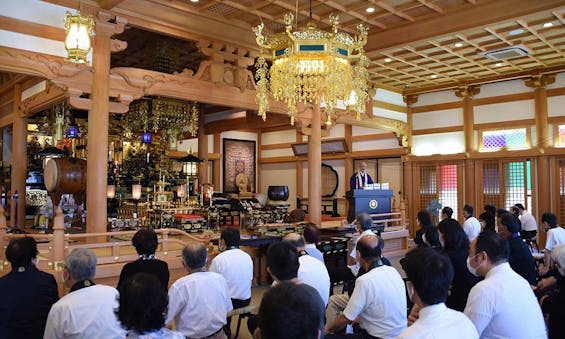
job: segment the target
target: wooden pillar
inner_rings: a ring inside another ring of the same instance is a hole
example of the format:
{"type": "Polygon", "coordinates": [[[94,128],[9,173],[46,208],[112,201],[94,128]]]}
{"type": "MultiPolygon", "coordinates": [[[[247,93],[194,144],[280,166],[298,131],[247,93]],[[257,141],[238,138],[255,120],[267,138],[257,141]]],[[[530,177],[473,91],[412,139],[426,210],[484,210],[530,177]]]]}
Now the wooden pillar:
{"type": "MultiPolygon", "coordinates": [[[[214,190],[217,191],[221,191],[220,169],[221,163],[221,156],[220,158],[213,162],[213,180],[214,190]]],[[[220,133],[215,133],[214,136],[214,153],[217,154],[221,154],[220,144],[221,142],[221,137],[220,133]]]]}
{"type": "Polygon", "coordinates": [[[308,140],[308,152],[308,182],[309,220],[319,226],[321,226],[321,174],[321,167],[322,163],[321,154],[321,114],[319,105],[315,104],[312,110],[311,119],[311,131],[308,140]]]}
{"type": "Polygon", "coordinates": [[[348,151],[346,154],[344,167],[345,173],[344,177],[345,189],[346,192],[350,190],[349,181],[354,172],[353,163],[353,158],[351,155],[352,151],[352,125],[348,124],[345,124],[345,128],[344,135],[346,146],[348,151]]]}
{"type": "Polygon", "coordinates": [[[412,106],[416,103],[418,99],[418,95],[405,95],[402,100],[406,103],[407,107],[407,145],[408,151],[407,149],[407,154],[411,154],[411,149],[413,145],[412,136],[412,129],[413,123],[412,119],[413,115],[412,110],[412,106]]]}
{"type": "MultiPolygon", "coordinates": [[[[535,212],[540,219],[543,212],[551,211],[551,180],[550,172],[549,157],[544,155],[545,149],[549,146],[549,133],[548,120],[547,99],[546,86],[555,81],[555,76],[536,74],[525,82],[526,86],[534,88],[535,110],[535,116],[537,147],[542,155],[537,158],[536,175],[537,179],[536,196],[537,207],[535,212]]],[[[539,241],[540,246],[545,246],[545,235],[541,230],[541,222],[538,222],[538,233],[540,234],[539,241]]],[[[534,207],[529,208],[534,212],[534,207]]]]}
{"type": "Polygon", "coordinates": [[[255,193],[259,193],[260,192],[261,184],[261,168],[262,158],[261,154],[262,154],[261,148],[262,144],[262,134],[260,128],[257,133],[257,151],[258,157],[257,155],[256,171],[257,175],[256,176],[256,182],[254,190],[251,190],[255,193]]]}
{"type": "Polygon", "coordinates": [[[87,175],[87,183],[86,202],[87,216],[86,229],[87,233],[105,232],[107,227],[107,205],[106,201],[107,179],[108,140],[109,118],[109,80],[111,45],[111,36],[124,30],[122,24],[116,24],[108,23],[110,16],[101,14],[96,21],[96,33],[93,43],[93,61],[92,65],[93,73],[91,98],[92,106],[88,114],[88,132],[87,175]]]}
{"type": "MultiPolygon", "coordinates": [[[[414,192],[414,188],[412,184],[413,180],[413,173],[414,167],[412,162],[408,160],[403,157],[403,196],[399,198],[406,204],[409,206],[405,207],[406,217],[409,225],[415,225],[415,219],[413,211],[413,207],[415,203],[415,198],[413,192],[414,192]]],[[[410,231],[413,237],[413,231],[414,227],[410,227],[410,231]]]]}
{"type": "Polygon", "coordinates": [[[11,175],[11,191],[12,195],[18,192],[17,209],[14,199],[12,202],[10,216],[10,223],[12,227],[18,227],[23,228],[25,222],[26,188],[27,166],[27,119],[21,109],[21,98],[22,88],[20,83],[14,85],[13,110],[12,162],[11,175]]]}
{"type": "Polygon", "coordinates": [[[525,82],[526,86],[534,88],[535,108],[535,118],[537,142],[537,147],[540,153],[544,153],[545,149],[549,146],[549,129],[548,122],[547,99],[546,86],[555,82],[555,75],[547,75],[535,74],[525,82]]]}
{"type": "MultiPolygon", "coordinates": [[[[473,96],[480,92],[480,88],[473,86],[464,86],[456,89],[455,93],[458,97],[462,98],[463,104],[464,135],[465,141],[465,153],[466,157],[470,157],[471,154],[476,151],[474,133],[474,115],[473,96]]],[[[465,173],[464,188],[465,204],[475,205],[476,196],[475,191],[475,165],[474,160],[468,159],[465,162],[465,173]]]]}
{"type": "Polygon", "coordinates": [[[199,163],[198,176],[198,180],[200,184],[209,183],[208,172],[208,137],[205,130],[205,118],[204,111],[200,110],[199,124],[198,135],[198,157],[203,161],[199,163]]]}
{"type": "MultiPolygon", "coordinates": [[[[303,160],[300,159],[296,161],[296,194],[297,198],[302,198],[304,197],[303,188],[303,160]]],[[[302,134],[297,128],[296,131],[296,142],[299,143],[303,142],[302,135],[302,134]]]]}

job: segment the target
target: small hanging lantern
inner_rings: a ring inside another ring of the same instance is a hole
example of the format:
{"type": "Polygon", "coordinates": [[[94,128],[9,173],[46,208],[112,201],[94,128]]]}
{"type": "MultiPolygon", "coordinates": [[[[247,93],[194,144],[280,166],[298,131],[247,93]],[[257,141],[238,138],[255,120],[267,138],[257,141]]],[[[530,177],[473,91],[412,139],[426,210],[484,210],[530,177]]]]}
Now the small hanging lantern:
{"type": "Polygon", "coordinates": [[[65,19],[65,24],[66,36],[64,44],[67,51],[67,58],[64,60],[79,64],[87,63],[87,55],[91,49],[91,36],[93,35],[95,24],[91,15],[85,17],[81,16],[80,10],[74,15],[67,11],[65,19]]]}
{"type": "Polygon", "coordinates": [[[150,132],[143,132],[141,136],[141,143],[146,144],[150,144],[152,141],[152,136],[150,132]]]}
{"type": "Polygon", "coordinates": [[[70,139],[76,139],[79,137],[79,133],[78,126],[74,124],[73,124],[71,125],[70,125],[65,134],[66,134],[66,137],[70,139]]]}

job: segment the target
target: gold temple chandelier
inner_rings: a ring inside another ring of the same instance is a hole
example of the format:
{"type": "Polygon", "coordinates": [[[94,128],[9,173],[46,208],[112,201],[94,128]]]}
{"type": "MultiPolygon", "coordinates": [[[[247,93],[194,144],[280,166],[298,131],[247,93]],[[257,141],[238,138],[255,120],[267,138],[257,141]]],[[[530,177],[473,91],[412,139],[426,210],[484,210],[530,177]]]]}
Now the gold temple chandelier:
{"type": "Polygon", "coordinates": [[[367,28],[361,23],[356,26],[359,32],[357,36],[338,31],[339,15],[331,14],[329,18],[333,30],[329,32],[318,29],[312,19],[312,14],[310,8],[310,21],[304,31],[292,31],[293,13],[288,13],[284,16],[285,32],[276,34],[268,40],[262,33],[264,26],[263,22],[253,29],[261,53],[256,62],[257,98],[259,107],[258,114],[266,121],[266,113],[269,108],[268,95],[269,90],[275,99],[283,101],[287,104],[292,126],[294,122],[298,103],[319,105],[323,101],[326,106],[327,124],[331,124],[331,116],[341,99],[346,105],[348,109],[356,112],[356,118],[360,120],[360,112],[365,112],[365,104],[368,99],[368,74],[367,67],[369,63],[363,48],[367,41],[367,28]],[[267,60],[273,61],[269,70],[267,60]]]}
{"type": "Polygon", "coordinates": [[[126,135],[140,134],[143,143],[151,143],[151,133],[159,133],[163,139],[176,139],[179,133],[187,133],[194,137],[197,135],[199,123],[199,108],[197,103],[191,103],[178,100],[162,98],[144,98],[132,101],[129,111],[125,116],[124,126],[126,135]]]}
{"type": "Polygon", "coordinates": [[[95,25],[94,21],[91,15],[85,17],[81,16],[80,10],[81,4],[79,1],[79,10],[74,15],[69,12],[66,13],[65,22],[65,27],[66,35],[64,43],[67,54],[67,58],[64,60],[71,62],[81,64],[87,63],[87,56],[91,49],[91,37],[94,31],[95,25]]]}

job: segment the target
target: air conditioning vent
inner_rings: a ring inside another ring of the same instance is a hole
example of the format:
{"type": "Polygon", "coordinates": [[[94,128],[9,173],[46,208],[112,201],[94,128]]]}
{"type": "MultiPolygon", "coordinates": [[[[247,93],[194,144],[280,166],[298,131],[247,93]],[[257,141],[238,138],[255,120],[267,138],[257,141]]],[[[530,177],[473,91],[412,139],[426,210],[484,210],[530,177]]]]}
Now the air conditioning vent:
{"type": "Polygon", "coordinates": [[[491,51],[487,51],[480,54],[486,57],[493,60],[505,60],[525,56],[529,55],[531,53],[525,46],[521,45],[516,45],[518,46],[513,46],[501,49],[491,51]]]}

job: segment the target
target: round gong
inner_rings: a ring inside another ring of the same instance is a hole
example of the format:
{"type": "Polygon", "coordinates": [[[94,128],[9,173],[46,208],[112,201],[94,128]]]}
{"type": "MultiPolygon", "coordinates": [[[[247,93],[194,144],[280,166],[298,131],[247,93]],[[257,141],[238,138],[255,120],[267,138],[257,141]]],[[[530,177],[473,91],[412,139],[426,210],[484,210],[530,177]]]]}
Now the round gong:
{"type": "Polygon", "coordinates": [[[86,161],[78,158],[62,157],[64,158],[52,158],[47,161],[44,168],[44,182],[48,192],[58,192],[64,194],[72,194],[84,192],[86,188],[86,161]]]}

